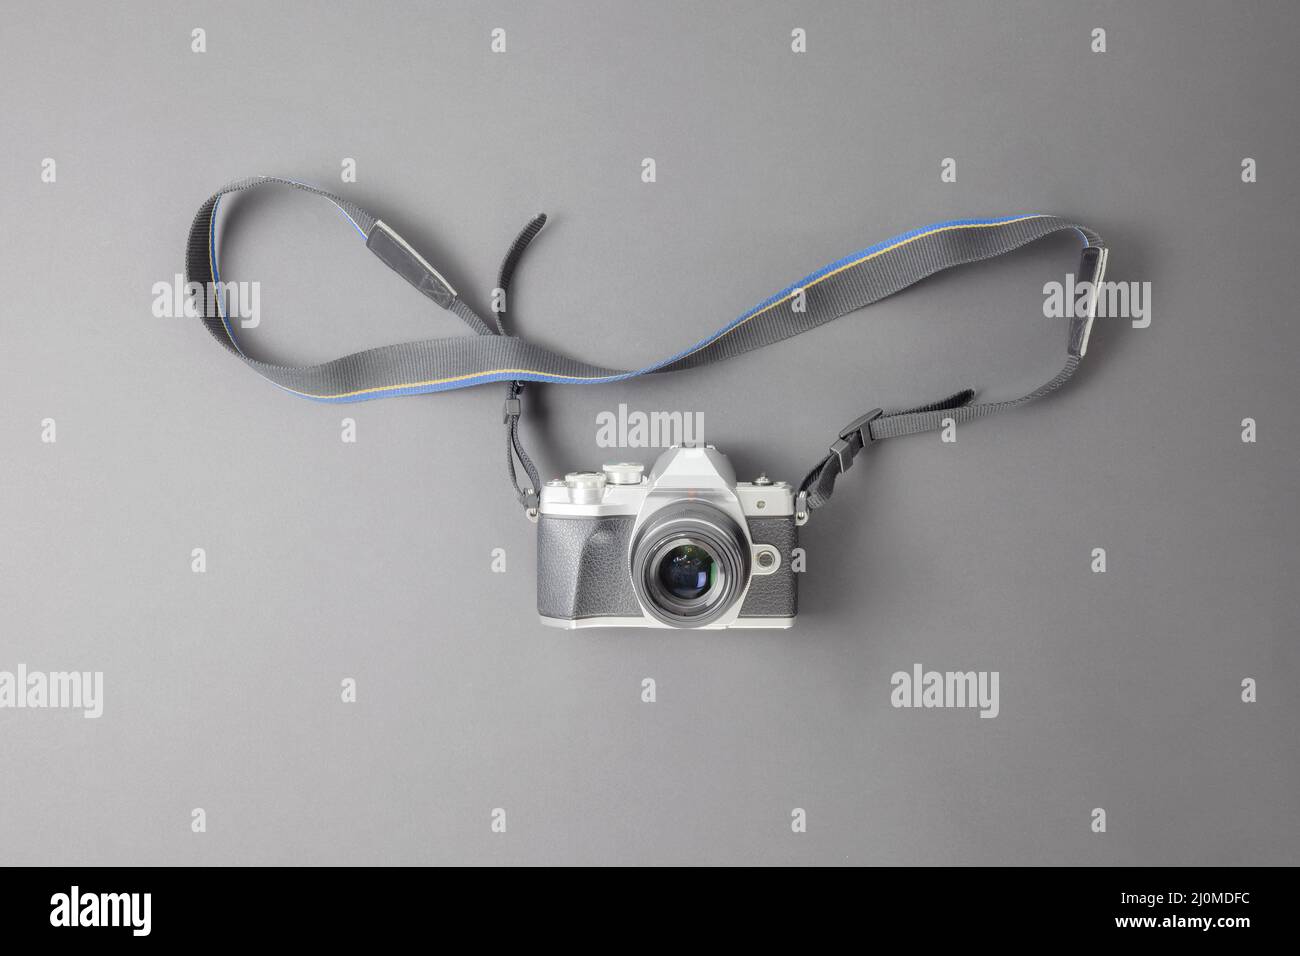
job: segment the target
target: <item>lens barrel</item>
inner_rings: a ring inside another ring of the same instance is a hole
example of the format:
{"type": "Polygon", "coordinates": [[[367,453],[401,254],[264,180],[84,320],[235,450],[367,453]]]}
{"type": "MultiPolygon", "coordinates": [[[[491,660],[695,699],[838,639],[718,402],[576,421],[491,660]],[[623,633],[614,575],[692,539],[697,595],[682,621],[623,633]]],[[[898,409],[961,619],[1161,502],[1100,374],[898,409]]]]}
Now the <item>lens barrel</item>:
{"type": "Polygon", "coordinates": [[[741,528],[727,513],[708,503],[694,500],[668,504],[653,515],[638,532],[631,551],[631,575],[637,596],[648,613],[669,626],[681,628],[703,627],[726,613],[742,595],[750,575],[750,550],[741,528]]]}

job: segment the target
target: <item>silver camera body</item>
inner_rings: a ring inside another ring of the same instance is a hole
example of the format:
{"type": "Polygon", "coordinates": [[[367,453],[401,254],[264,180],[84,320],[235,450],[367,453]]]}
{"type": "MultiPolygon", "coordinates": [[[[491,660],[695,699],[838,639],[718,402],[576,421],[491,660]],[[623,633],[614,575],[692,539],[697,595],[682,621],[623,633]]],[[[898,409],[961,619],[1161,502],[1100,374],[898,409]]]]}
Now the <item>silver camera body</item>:
{"type": "Polygon", "coordinates": [[[784,628],[792,626],[797,612],[795,495],[791,485],[759,476],[754,482],[738,482],[729,460],[712,446],[674,446],[660,456],[647,477],[641,464],[609,464],[597,472],[573,473],[544,485],[538,507],[538,612],[543,623],[557,627],[784,628]]]}

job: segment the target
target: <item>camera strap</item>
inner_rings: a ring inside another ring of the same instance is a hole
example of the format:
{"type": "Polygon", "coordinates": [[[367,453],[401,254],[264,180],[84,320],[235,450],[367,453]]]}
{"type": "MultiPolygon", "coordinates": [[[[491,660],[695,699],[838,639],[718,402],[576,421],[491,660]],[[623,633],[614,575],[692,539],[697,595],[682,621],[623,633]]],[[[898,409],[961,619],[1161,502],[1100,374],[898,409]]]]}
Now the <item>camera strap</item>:
{"type": "MultiPolygon", "coordinates": [[[[796,512],[800,522],[831,498],[836,481],[865,447],[883,439],[941,428],[1023,405],[1058,389],[1075,373],[1086,350],[1106,261],[1106,249],[1099,235],[1084,226],[1051,215],[1033,214],[942,222],[908,231],[831,263],[779,291],[724,326],[668,358],[634,370],[611,369],[591,364],[508,334],[502,307],[490,325],[462,299],[456,289],[391,227],[348,200],[301,182],[271,177],[252,177],[225,185],[201,206],[190,229],[186,259],[186,285],[214,291],[215,314],[201,319],[218,343],[280,389],[318,402],[343,403],[464,388],[496,382],[508,383],[504,413],[509,471],[522,505],[534,515],[540,484],[537,469],[522,448],[519,431],[524,383],[611,384],[644,375],[697,368],[790,338],[887,297],[948,268],[1002,255],[1062,230],[1077,233],[1083,247],[1075,284],[1083,296],[1070,317],[1065,364],[1055,376],[1026,395],[1007,401],[974,403],[974,391],[966,389],[938,402],[897,411],[872,410],[846,426],[799,485],[796,512]],[[261,361],[243,351],[222,301],[218,249],[218,211],[224,196],[267,185],[289,186],[327,199],[336,207],[372,253],[433,302],[463,320],[476,334],[405,342],[357,352],[318,365],[290,366],[261,361]],[[532,485],[520,487],[514,465],[517,458],[532,485]]],[[[522,253],[546,222],[543,214],[529,223],[512,244],[498,275],[498,288],[506,291],[522,253]]]]}

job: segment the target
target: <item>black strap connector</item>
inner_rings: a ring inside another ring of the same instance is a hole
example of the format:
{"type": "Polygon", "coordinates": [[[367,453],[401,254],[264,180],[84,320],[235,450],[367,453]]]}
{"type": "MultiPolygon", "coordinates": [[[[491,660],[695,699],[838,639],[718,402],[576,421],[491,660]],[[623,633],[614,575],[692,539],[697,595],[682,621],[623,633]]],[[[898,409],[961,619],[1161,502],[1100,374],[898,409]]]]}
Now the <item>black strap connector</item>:
{"type": "Polygon", "coordinates": [[[846,472],[850,467],[854,458],[861,450],[874,441],[870,433],[869,423],[883,416],[883,409],[877,408],[861,416],[840,430],[838,440],[831,445],[829,451],[837,458],[840,468],[840,473],[846,472]]]}

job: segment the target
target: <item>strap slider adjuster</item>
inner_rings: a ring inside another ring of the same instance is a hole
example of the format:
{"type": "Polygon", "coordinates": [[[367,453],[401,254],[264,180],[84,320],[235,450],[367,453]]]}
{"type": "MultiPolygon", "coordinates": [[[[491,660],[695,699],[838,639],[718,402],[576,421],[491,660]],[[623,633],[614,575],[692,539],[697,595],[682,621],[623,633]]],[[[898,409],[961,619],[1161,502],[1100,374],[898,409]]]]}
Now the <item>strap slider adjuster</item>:
{"type": "Polygon", "coordinates": [[[869,427],[869,423],[883,416],[884,410],[877,408],[859,417],[839,431],[839,439],[831,445],[829,450],[837,459],[842,473],[848,470],[858,452],[874,442],[869,427]]]}
{"type": "Polygon", "coordinates": [[[509,424],[512,419],[520,417],[522,410],[521,400],[518,397],[507,399],[504,404],[503,415],[503,423],[509,424]]]}

